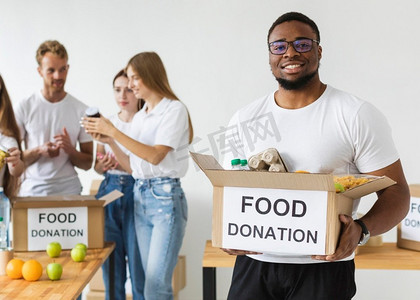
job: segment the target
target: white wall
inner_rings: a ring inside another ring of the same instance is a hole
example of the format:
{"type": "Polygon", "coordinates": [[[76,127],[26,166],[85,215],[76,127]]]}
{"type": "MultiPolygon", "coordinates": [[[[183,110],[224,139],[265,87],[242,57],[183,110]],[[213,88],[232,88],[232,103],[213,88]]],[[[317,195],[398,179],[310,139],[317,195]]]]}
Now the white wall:
{"type": "MultiPolygon", "coordinates": [[[[420,141],[416,134],[420,126],[419,109],[420,79],[420,62],[419,57],[420,41],[418,37],[420,2],[413,0],[399,2],[375,0],[367,1],[360,0],[346,1],[265,0],[261,1],[243,0],[162,0],[158,1],[142,0],[113,1],[109,0],[38,0],[16,0],[12,1],[0,0],[0,69],[14,103],[41,87],[41,81],[36,71],[35,52],[39,44],[47,39],[57,39],[65,45],[69,53],[70,70],[66,87],[68,91],[89,105],[98,106],[105,115],[116,111],[111,86],[112,77],[137,52],[153,50],[159,53],[165,64],[172,87],[189,108],[193,120],[196,137],[201,139],[194,146],[195,151],[208,149],[205,153],[217,155],[211,143],[221,127],[226,125],[233,112],[245,104],[273,90],[277,86],[269,70],[266,45],[266,33],[272,22],[282,13],[293,10],[302,12],[313,18],[320,28],[323,56],[320,72],[323,81],[353,93],[373,103],[386,115],[393,129],[393,134],[403,162],[409,183],[419,183],[418,152],[420,141]]],[[[211,238],[211,184],[191,163],[189,174],[182,180],[189,202],[189,222],[184,244],[181,252],[187,256],[187,286],[180,294],[180,300],[201,299],[201,258],[205,240],[211,238]]],[[[418,299],[420,293],[409,289],[416,284],[419,272],[391,271],[356,271],[359,291],[355,299],[400,299],[418,299]]],[[[231,269],[218,270],[218,299],[225,299],[229,284],[231,269]]],[[[86,192],[91,179],[100,177],[93,172],[80,172],[86,192]]],[[[386,241],[396,241],[396,233],[394,229],[384,237],[386,241]]],[[[367,210],[373,200],[366,199],[361,210],[367,210]]]]}

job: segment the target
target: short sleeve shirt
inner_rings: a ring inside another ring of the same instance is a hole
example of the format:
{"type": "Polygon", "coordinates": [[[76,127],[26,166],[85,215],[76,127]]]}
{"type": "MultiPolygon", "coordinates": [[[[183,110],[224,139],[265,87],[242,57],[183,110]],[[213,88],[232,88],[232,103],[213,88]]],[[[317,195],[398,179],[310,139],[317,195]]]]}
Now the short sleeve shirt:
{"type": "Polygon", "coordinates": [[[135,115],[133,119],[129,136],[134,139],[149,146],[160,145],[164,145],[173,148],[158,165],[154,165],[144,160],[133,154],[130,154],[130,162],[133,177],[137,179],[145,179],[157,177],[164,177],[179,178],[184,176],[188,168],[189,125],[187,109],[183,103],[177,100],[171,100],[164,97],[154,108],[150,113],[147,113],[147,104],[135,115]]]}

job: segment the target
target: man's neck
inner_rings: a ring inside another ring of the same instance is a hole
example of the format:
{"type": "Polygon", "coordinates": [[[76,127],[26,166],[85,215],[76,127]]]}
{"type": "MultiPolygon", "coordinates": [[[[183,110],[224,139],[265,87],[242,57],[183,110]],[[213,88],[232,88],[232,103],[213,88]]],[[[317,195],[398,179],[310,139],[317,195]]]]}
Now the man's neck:
{"type": "Polygon", "coordinates": [[[314,83],[310,83],[302,89],[296,90],[286,90],[280,86],[278,90],[275,93],[275,100],[278,106],[287,109],[297,109],[302,108],[314,102],[322,95],[326,88],[325,84],[318,80],[314,83]]]}
{"type": "Polygon", "coordinates": [[[65,97],[67,93],[63,90],[59,91],[54,91],[47,89],[44,86],[44,88],[41,92],[45,99],[49,101],[50,102],[55,103],[61,101],[65,97]]]}

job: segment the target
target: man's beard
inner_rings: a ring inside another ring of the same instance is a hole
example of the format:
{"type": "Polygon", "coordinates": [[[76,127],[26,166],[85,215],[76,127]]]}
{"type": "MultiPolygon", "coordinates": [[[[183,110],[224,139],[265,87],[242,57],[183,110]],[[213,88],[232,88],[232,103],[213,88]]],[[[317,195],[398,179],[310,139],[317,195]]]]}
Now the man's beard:
{"type": "Polygon", "coordinates": [[[298,90],[306,86],[313,78],[317,73],[319,71],[316,71],[312,73],[298,79],[294,81],[287,80],[282,78],[277,78],[276,76],[276,79],[282,88],[286,90],[298,90]]]}

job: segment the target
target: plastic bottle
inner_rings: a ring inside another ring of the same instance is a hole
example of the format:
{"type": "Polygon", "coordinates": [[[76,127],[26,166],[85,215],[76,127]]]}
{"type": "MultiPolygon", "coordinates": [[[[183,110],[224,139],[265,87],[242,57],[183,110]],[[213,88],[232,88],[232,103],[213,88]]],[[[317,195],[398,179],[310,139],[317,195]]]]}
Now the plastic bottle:
{"type": "Polygon", "coordinates": [[[89,117],[95,117],[99,118],[100,116],[99,109],[96,107],[88,107],[85,112],[86,116],[89,117]]]}
{"type": "Polygon", "coordinates": [[[6,249],[8,245],[7,240],[7,229],[6,225],[3,221],[3,217],[0,217],[0,249],[6,249]]]}
{"type": "Polygon", "coordinates": [[[232,159],[231,162],[231,169],[234,170],[240,170],[240,159],[232,159]]]}
{"type": "Polygon", "coordinates": [[[1,243],[0,248],[4,247],[3,246],[3,243],[6,243],[6,248],[7,246],[7,242],[8,230],[10,219],[10,202],[8,198],[4,193],[3,187],[0,187],[0,218],[2,219],[1,223],[0,242],[1,243]],[[4,236],[3,234],[3,230],[6,232],[4,236]],[[6,239],[3,239],[5,235],[6,239]]]}
{"type": "Polygon", "coordinates": [[[249,162],[245,159],[241,159],[240,162],[241,170],[249,170],[248,163],[249,162]]]}

